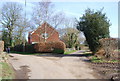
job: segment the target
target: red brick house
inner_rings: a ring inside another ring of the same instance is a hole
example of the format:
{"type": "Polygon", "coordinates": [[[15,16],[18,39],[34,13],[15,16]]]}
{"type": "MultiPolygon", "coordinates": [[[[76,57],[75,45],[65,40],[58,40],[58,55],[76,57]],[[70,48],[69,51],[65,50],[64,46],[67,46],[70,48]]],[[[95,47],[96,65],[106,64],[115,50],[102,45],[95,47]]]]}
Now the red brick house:
{"type": "Polygon", "coordinates": [[[57,31],[51,26],[46,22],[45,22],[35,30],[31,32],[29,32],[28,39],[28,43],[30,44],[39,43],[37,42],[42,42],[47,41],[45,42],[52,41],[59,41],[60,39],[59,40],[59,35],[57,31]]]}

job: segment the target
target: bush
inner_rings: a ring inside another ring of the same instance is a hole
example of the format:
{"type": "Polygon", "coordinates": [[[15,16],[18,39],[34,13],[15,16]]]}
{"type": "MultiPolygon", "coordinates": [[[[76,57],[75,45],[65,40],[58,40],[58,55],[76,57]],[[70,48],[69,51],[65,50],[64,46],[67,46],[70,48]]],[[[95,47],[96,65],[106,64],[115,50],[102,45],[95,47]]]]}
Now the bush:
{"type": "Polygon", "coordinates": [[[54,53],[63,54],[65,50],[65,44],[61,41],[55,41],[51,42],[42,42],[35,44],[27,44],[26,43],[25,48],[23,44],[17,45],[13,48],[12,47],[12,51],[23,52],[31,53],[38,52],[52,53],[54,53]]]}
{"type": "Polygon", "coordinates": [[[95,56],[100,57],[100,58],[105,56],[105,50],[102,48],[101,48],[96,52],[95,56]]]}
{"type": "Polygon", "coordinates": [[[115,54],[114,51],[114,50],[118,49],[118,39],[112,38],[102,38],[104,39],[100,39],[99,41],[101,45],[105,52],[105,56],[104,54],[105,57],[111,59],[115,57],[113,56],[117,56],[113,54],[115,54]]]}
{"type": "Polygon", "coordinates": [[[21,52],[23,52],[23,45],[21,43],[20,45],[16,45],[14,48],[14,51],[21,52]]]}
{"type": "Polygon", "coordinates": [[[64,53],[66,45],[65,47],[65,44],[61,41],[53,41],[51,42],[42,42],[35,44],[34,49],[35,47],[35,52],[46,52],[57,53],[61,53],[59,54],[64,53]]]}
{"type": "Polygon", "coordinates": [[[32,53],[36,52],[35,51],[34,46],[34,44],[29,44],[25,45],[25,52],[32,53]]]}
{"type": "Polygon", "coordinates": [[[35,52],[51,52],[52,48],[49,46],[50,45],[44,42],[40,42],[40,43],[35,44],[35,47],[34,45],[35,52]]]}
{"type": "Polygon", "coordinates": [[[23,52],[34,53],[35,52],[34,45],[32,44],[26,44],[25,46],[22,44],[18,45],[17,44],[14,48],[12,47],[11,51],[23,52]]]}
{"type": "MultiPolygon", "coordinates": [[[[10,46],[10,51],[14,51],[14,47],[10,46]]],[[[6,51],[6,50],[5,49],[5,51],[6,51]]]]}
{"type": "Polygon", "coordinates": [[[64,50],[59,49],[55,48],[54,49],[52,53],[64,54],[64,50]]]}

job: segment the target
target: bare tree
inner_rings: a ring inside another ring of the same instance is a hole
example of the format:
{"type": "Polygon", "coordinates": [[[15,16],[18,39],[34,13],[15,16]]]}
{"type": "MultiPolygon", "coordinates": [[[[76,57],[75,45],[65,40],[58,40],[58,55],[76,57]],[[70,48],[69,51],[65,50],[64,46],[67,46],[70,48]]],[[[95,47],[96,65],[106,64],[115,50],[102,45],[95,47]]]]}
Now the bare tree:
{"type": "Polygon", "coordinates": [[[17,44],[20,44],[25,43],[25,39],[26,41],[25,37],[26,33],[30,28],[28,27],[30,27],[30,23],[28,19],[24,19],[24,16],[20,18],[18,22],[17,20],[17,24],[15,29],[14,30],[13,35],[14,33],[14,38],[17,46],[17,44]],[[20,24],[19,25],[19,23],[20,23],[20,24]]]}
{"type": "Polygon", "coordinates": [[[70,28],[66,28],[62,29],[66,31],[65,32],[64,35],[61,36],[61,40],[65,42],[66,46],[69,48],[74,48],[76,46],[80,45],[80,39],[79,41],[80,35],[79,37],[80,32],[75,28],[68,27],[70,28]]]}
{"type": "Polygon", "coordinates": [[[20,4],[13,2],[8,2],[10,3],[5,3],[2,8],[1,16],[2,18],[1,19],[1,23],[3,27],[7,29],[9,36],[9,42],[10,46],[12,46],[12,42],[13,34],[14,31],[13,31],[16,26],[18,20],[20,19],[22,10],[23,10],[22,6],[20,4]]]}
{"type": "MultiPolygon", "coordinates": [[[[63,22],[64,18],[64,17],[63,13],[59,12],[56,12],[54,9],[54,4],[53,6],[52,2],[48,1],[44,1],[37,3],[35,7],[34,8],[33,13],[34,11],[32,19],[32,21],[33,19],[36,24],[36,26],[40,26],[43,22],[47,22],[51,25],[56,28],[63,22]]],[[[48,39],[52,34],[53,36],[54,31],[54,29],[50,35],[48,35],[48,39]]],[[[46,30],[47,30],[46,26],[45,24],[45,29],[43,30],[45,30],[44,34],[46,34],[46,30]]],[[[45,35],[44,39],[46,43],[46,38],[47,40],[46,36],[47,35],[45,35]]]]}
{"type": "Polygon", "coordinates": [[[64,21],[65,21],[63,24],[65,28],[58,29],[58,31],[60,35],[60,39],[65,42],[66,46],[69,48],[73,48],[77,46],[78,48],[80,44],[81,43],[85,40],[83,34],[79,31],[76,29],[76,19],[74,18],[66,17],[64,21]]]}
{"type": "Polygon", "coordinates": [[[40,26],[43,22],[47,21],[46,22],[50,21],[51,18],[50,18],[53,13],[53,6],[54,6],[51,2],[41,1],[43,2],[39,2],[35,4],[35,7],[33,7],[33,12],[32,16],[33,14],[32,20],[34,20],[34,24],[35,22],[37,26],[40,26]]]}

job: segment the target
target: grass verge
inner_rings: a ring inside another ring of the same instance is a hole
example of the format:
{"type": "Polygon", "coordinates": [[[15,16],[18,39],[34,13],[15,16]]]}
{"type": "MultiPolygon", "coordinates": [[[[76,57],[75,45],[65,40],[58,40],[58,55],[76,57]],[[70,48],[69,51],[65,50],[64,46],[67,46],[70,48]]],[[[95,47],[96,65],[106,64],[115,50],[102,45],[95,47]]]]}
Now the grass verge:
{"type": "Polygon", "coordinates": [[[1,78],[4,79],[11,79],[15,78],[14,71],[12,67],[10,66],[11,65],[5,62],[0,62],[0,66],[2,66],[1,70],[2,68],[2,74],[1,78]]]}
{"type": "Polygon", "coordinates": [[[116,63],[120,62],[120,60],[112,60],[108,61],[103,59],[98,58],[94,56],[90,59],[91,62],[98,63],[106,63],[104,62],[109,63],[116,63]]]}
{"type": "Polygon", "coordinates": [[[78,50],[72,50],[68,51],[65,51],[64,54],[70,54],[76,52],[78,50]]]}

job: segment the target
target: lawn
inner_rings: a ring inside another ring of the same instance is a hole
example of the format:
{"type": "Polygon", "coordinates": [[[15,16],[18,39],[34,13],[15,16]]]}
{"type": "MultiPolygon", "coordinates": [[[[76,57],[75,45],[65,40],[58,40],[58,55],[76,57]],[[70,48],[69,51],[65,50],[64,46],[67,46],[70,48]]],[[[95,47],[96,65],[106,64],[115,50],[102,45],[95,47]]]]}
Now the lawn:
{"type": "Polygon", "coordinates": [[[14,71],[10,64],[4,62],[0,62],[0,66],[2,66],[0,69],[2,69],[2,76],[0,76],[0,78],[5,79],[12,79],[16,76],[14,76],[14,71]]]}

